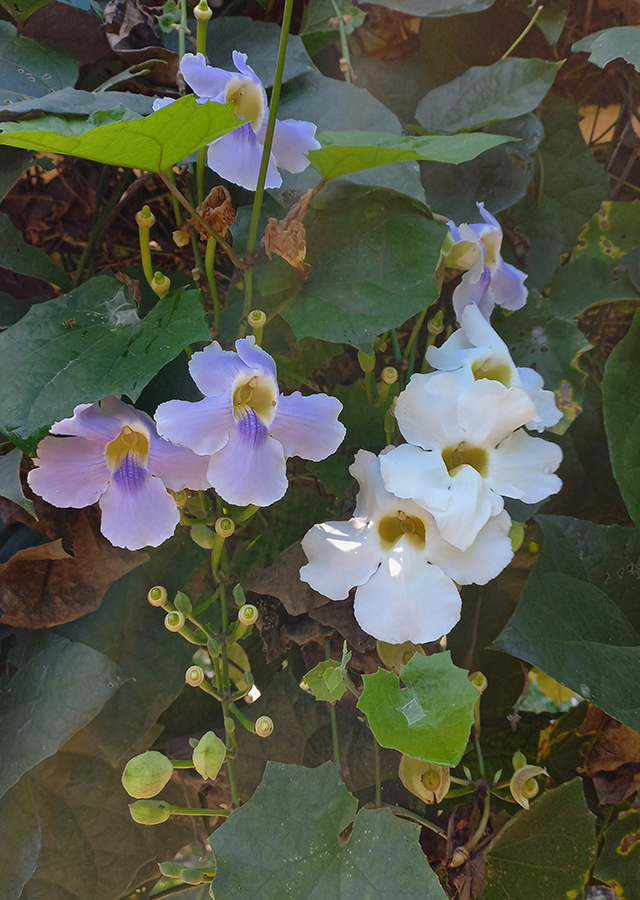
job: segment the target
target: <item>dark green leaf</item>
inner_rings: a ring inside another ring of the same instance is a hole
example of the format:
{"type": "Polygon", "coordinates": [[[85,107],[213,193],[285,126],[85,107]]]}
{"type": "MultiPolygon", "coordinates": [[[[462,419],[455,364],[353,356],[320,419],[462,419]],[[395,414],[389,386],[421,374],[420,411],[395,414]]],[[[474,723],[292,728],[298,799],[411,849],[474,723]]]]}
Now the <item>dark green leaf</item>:
{"type": "Polygon", "coordinates": [[[336,453],[326,459],[317,463],[313,462],[307,462],[307,470],[318,478],[328,492],[339,498],[344,498],[346,492],[354,483],[353,477],[348,470],[353,461],[353,456],[346,456],[336,453]]]}
{"type": "Polygon", "coordinates": [[[638,375],[640,364],[640,315],[635,315],[630,331],[615,348],[607,360],[602,386],[603,392],[604,418],[613,472],[630,515],[636,525],[640,527],[640,382],[638,375]]]}
{"type": "Polygon", "coordinates": [[[18,900],[25,884],[31,877],[36,867],[41,847],[41,835],[40,824],[28,780],[23,779],[6,792],[0,801],[0,870],[2,874],[2,900],[18,900]]]}
{"type": "Polygon", "coordinates": [[[544,793],[540,799],[534,801],[530,810],[522,810],[507,823],[485,853],[488,886],[482,894],[483,900],[546,900],[564,900],[579,896],[596,853],[595,830],[595,817],[589,810],[585,801],[581,778],[576,779],[544,793]]]}
{"type": "Polygon", "coordinates": [[[640,705],[635,687],[640,674],[640,582],[638,577],[640,558],[640,530],[615,525],[604,526],[560,516],[536,516],[544,534],[543,550],[529,577],[520,604],[495,643],[497,647],[536,665],[552,678],[589,700],[631,728],[640,729],[640,705]]]}
{"type": "MultiPolygon", "coordinates": [[[[389,391],[391,396],[388,402],[377,408],[372,407],[367,398],[365,386],[359,382],[349,385],[335,385],[334,394],[343,403],[343,409],[340,415],[340,419],[348,429],[343,446],[348,447],[369,449],[377,452],[385,446],[386,442],[384,426],[384,416],[398,390],[389,391]]],[[[350,457],[349,466],[354,461],[350,457]]]]}
{"type": "Polygon", "coordinates": [[[452,0],[452,3],[447,0],[380,0],[379,5],[411,16],[438,17],[451,16],[479,12],[488,8],[493,4],[494,0],[452,0]]]}
{"type": "Polygon", "coordinates": [[[118,91],[95,93],[75,89],[71,87],[66,87],[53,93],[48,93],[30,100],[16,101],[4,109],[0,108],[0,112],[13,115],[36,111],[57,115],[90,115],[102,110],[110,110],[122,106],[140,115],[150,114],[152,110],[153,98],[144,95],[118,91]]]}
{"type": "Polygon", "coordinates": [[[337,4],[334,0],[311,0],[304,8],[300,33],[305,36],[322,32],[332,33],[335,38],[337,29],[329,24],[330,20],[335,20],[336,14],[336,8],[342,16],[350,16],[350,20],[344,23],[345,34],[350,34],[365,21],[366,13],[352,4],[351,0],[338,0],[337,4]]]}
{"type": "Polygon", "coordinates": [[[399,679],[393,672],[380,668],[375,674],[363,676],[364,690],[357,705],[368,717],[370,727],[381,746],[394,748],[411,757],[446,766],[454,766],[459,763],[467,744],[473,719],[473,710],[480,693],[469,681],[467,672],[453,665],[449,651],[426,657],[415,654],[407,664],[401,667],[401,678],[406,687],[401,688],[399,679]]]}
{"type": "Polygon", "coordinates": [[[627,300],[633,303],[638,299],[638,293],[627,272],[623,270],[615,263],[609,263],[602,259],[582,255],[572,262],[559,268],[549,288],[549,305],[554,314],[564,320],[570,320],[592,306],[617,300],[627,300]]]}
{"type": "Polygon", "coordinates": [[[207,103],[198,104],[194,96],[188,95],[142,119],[119,121],[78,134],[83,123],[70,123],[65,120],[48,120],[47,131],[42,120],[16,123],[2,123],[3,131],[0,135],[0,144],[47,152],[53,152],[82,157],[104,163],[158,172],[167,169],[196,150],[233,130],[242,123],[233,113],[232,104],[207,103]]]}
{"type": "Polygon", "coordinates": [[[0,147],[0,200],[1,202],[25,170],[31,165],[33,158],[33,153],[24,150],[8,147],[0,147]]]}
{"type": "Polygon", "coordinates": [[[158,371],[192,341],[209,339],[197,291],[181,289],[162,298],[143,321],[138,318],[136,306],[128,290],[115,279],[101,275],[68,294],[33,307],[23,318],[0,335],[0,376],[11,381],[14,390],[0,399],[0,429],[27,453],[31,453],[53,423],[71,415],[75,405],[97,401],[113,393],[126,393],[134,402],[143,388],[158,371]],[[67,328],[62,324],[74,320],[67,328]]]}
{"type": "Polygon", "coordinates": [[[33,502],[24,496],[20,479],[20,467],[22,459],[22,451],[16,448],[0,458],[0,497],[3,497],[19,505],[35,518],[36,518],[33,502]]]}
{"type": "Polygon", "coordinates": [[[8,683],[0,698],[0,757],[3,761],[0,777],[0,797],[19,780],[24,773],[57,751],[60,746],[95,716],[126,679],[119,668],[105,656],[82,644],[70,642],[54,634],[47,646],[28,661],[8,683]]]}
{"type": "Polygon", "coordinates": [[[16,27],[5,21],[0,21],[0,109],[10,103],[42,96],[75,84],[78,77],[78,60],[70,54],[53,47],[28,38],[17,37],[16,27]]]}
{"type": "Polygon", "coordinates": [[[47,4],[51,0],[1,0],[0,5],[7,9],[16,21],[23,22],[27,20],[36,10],[47,4]]]}
{"type": "Polygon", "coordinates": [[[637,71],[640,71],[640,25],[609,28],[589,35],[573,44],[572,52],[590,52],[589,61],[602,68],[615,58],[622,58],[633,65],[637,71]]]}
{"type": "Polygon", "coordinates": [[[358,801],[347,792],[331,762],[312,770],[270,762],[267,767],[264,778],[251,801],[234,813],[209,839],[219,867],[211,890],[228,900],[250,897],[254,900],[281,900],[285,895],[305,900],[315,897],[330,897],[334,900],[387,900],[392,896],[402,896],[403,900],[444,900],[445,895],[419,846],[417,826],[394,817],[389,810],[363,810],[357,815],[348,839],[340,835],[354,819],[358,801]],[[248,853],[252,865],[247,865],[248,853]]]}
{"type": "Polygon", "coordinates": [[[0,214],[0,244],[3,249],[2,266],[12,271],[32,276],[51,283],[66,291],[72,287],[69,278],[63,268],[53,262],[44,250],[26,243],[21,234],[13,225],[6,214],[0,214]]]}
{"type": "Polygon", "coordinates": [[[604,846],[594,869],[594,876],[616,890],[616,896],[632,898],[640,894],[640,810],[630,809],[621,813],[605,832],[604,846]]]}
{"type": "Polygon", "coordinates": [[[524,59],[511,57],[487,67],[473,67],[460,77],[429,92],[419,103],[416,112],[417,121],[429,131],[448,133],[481,127],[496,121],[513,118],[534,111],[549,90],[562,63],[557,63],[536,59],[524,59]]]}

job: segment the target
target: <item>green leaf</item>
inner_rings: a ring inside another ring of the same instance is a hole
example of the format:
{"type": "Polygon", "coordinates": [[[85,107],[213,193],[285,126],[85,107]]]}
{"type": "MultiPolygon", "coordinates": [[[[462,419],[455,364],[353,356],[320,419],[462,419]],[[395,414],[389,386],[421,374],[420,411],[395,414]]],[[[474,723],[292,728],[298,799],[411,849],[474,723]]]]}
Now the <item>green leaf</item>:
{"type": "Polygon", "coordinates": [[[347,792],[331,762],[312,770],[270,762],[253,799],[235,812],[209,839],[219,867],[211,888],[217,895],[232,900],[250,897],[254,900],[280,900],[287,895],[302,900],[323,897],[333,900],[382,900],[402,896],[403,900],[444,900],[445,896],[418,843],[419,827],[396,818],[389,810],[361,810],[356,817],[357,800],[347,792]],[[341,834],[353,821],[353,829],[347,839],[341,834]]]}
{"type": "Polygon", "coordinates": [[[304,8],[300,33],[305,36],[322,32],[337,35],[337,29],[330,25],[329,21],[336,18],[336,8],[342,16],[351,16],[350,21],[344,23],[344,30],[347,35],[351,33],[365,21],[366,12],[354,6],[350,0],[338,0],[337,4],[334,0],[311,0],[304,8]]]}
{"type": "Polygon", "coordinates": [[[349,131],[345,132],[323,132],[317,136],[322,145],[322,149],[309,151],[308,157],[324,178],[331,179],[365,169],[408,160],[428,160],[456,164],[472,159],[487,150],[509,141],[507,136],[483,134],[461,134],[453,136],[430,136],[416,137],[370,132],[349,131]]]}
{"type": "Polygon", "coordinates": [[[0,244],[3,248],[2,264],[4,268],[23,274],[32,276],[56,285],[64,290],[70,290],[71,286],[70,280],[63,268],[53,262],[43,249],[26,243],[21,234],[13,225],[6,214],[0,214],[0,244]]]}
{"type": "Polygon", "coordinates": [[[581,259],[588,257],[601,260],[608,263],[619,259],[640,245],[640,200],[620,202],[604,200],[598,210],[581,230],[575,252],[576,258],[581,259]]]}
{"type": "Polygon", "coordinates": [[[590,52],[589,61],[603,69],[613,59],[621,58],[630,63],[640,72],[640,25],[608,28],[589,35],[573,44],[571,48],[573,52],[590,52]]]}
{"type": "Polygon", "coordinates": [[[90,115],[102,110],[112,110],[122,106],[141,116],[150,114],[152,110],[153,98],[145,95],[118,91],[103,92],[96,94],[82,90],[77,90],[71,87],[67,87],[31,100],[13,102],[10,107],[0,110],[0,112],[13,115],[36,111],[58,115],[90,115]]]}
{"type": "Polygon", "coordinates": [[[630,515],[636,526],[640,526],[640,383],[637,376],[640,363],[640,315],[635,315],[630,330],[624,338],[613,350],[607,361],[602,385],[603,395],[604,418],[613,472],[630,515]]]}
{"type": "MultiPolygon", "coordinates": [[[[343,404],[343,409],[340,415],[340,419],[345,425],[347,429],[344,446],[360,449],[370,449],[377,452],[385,446],[386,442],[384,423],[385,414],[399,390],[393,385],[388,402],[376,408],[371,406],[367,398],[365,386],[360,381],[350,385],[335,385],[334,394],[343,404]]],[[[349,458],[348,466],[353,462],[353,458],[349,458]]]]}
{"type": "Polygon", "coordinates": [[[0,870],[2,874],[3,900],[17,900],[21,895],[23,887],[30,879],[36,867],[41,847],[41,835],[40,824],[34,803],[34,799],[27,780],[23,779],[11,788],[0,800],[0,870]]]}
{"type": "Polygon", "coordinates": [[[7,9],[16,21],[23,22],[27,20],[36,10],[46,5],[51,0],[1,0],[0,5],[7,9]]]}
{"type": "Polygon", "coordinates": [[[522,810],[506,823],[485,852],[487,887],[482,895],[483,900],[540,900],[566,900],[571,897],[578,897],[582,891],[587,875],[596,855],[595,817],[587,807],[580,777],[545,793],[533,803],[530,810],[522,810]]]}
{"type": "Polygon", "coordinates": [[[445,766],[455,766],[459,763],[468,742],[475,704],[480,693],[469,681],[467,672],[455,666],[451,661],[451,654],[447,651],[427,657],[415,654],[407,664],[401,667],[401,678],[406,687],[401,688],[399,679],[393,672],[380,668],[375,674],[363,676],[364,690],[357,705],[368,717],[370,727],[381,746],[392,747],[413,758],[445,766]]]}
{"type": "Polygon", "coordinates": [[[448,133],[481,127],[495,121],[512,118],[531,112],[538,106],[551,87],[562,62],[555,63],[537,59],[526,59],[510,57],[487,67],[475,66],[456,79],[429,92],[419,103],[416,112],[417,121],[429,131],[448,133]]]}
{"type": "Polygon", "coordinates": [[[0,106],[5,108],[8,103],[42,96],[75,84],[79,71],[78,60],[71,54],[29,38],[17,37],[16,27],[5,21],[0,21],[0,106]]]}
{"type": "Polygon", "coordinates": [[[192,341],[209,340],[197,291],[181,289],[161,299],[143,320],[138,318],[136,306],[127,288],[111,277],[101,276],[89,281],[67,295],[33,306],[21,320],[0,334],[0,378],[11,382],[13,389],[0,400],[0,429],[27,453],[31,453],[54,422],[71,415],[77,404],[95,402],[114,393],[126,393],[134,402],[143,388],[160,369],[192,341]]]}
{"type": "Polygon", "coordinates": [[[226,752],[225,744],[210,730],[199,740],[192,753],[195,769],[202,778],[214,780],[217,776],[224,761],[226,752]]]}
{"type": "Polygon", "coordinates": [[[628,301],[632,304],[638,299],[639,294],[627,272],[621,269],[617,263],[609,263],[602,259],[588,256],[580,256],[572,262],[559,268],[556,273],[549,288],[549,306],[555,315],[564,320],[570,320],[593,306],[614,301],[628,301]]]}
{"type": "Polygon", "coordinates": [[[605,833],[604,846],[597,861],[594,871],[595,877],[616,890],[616,896],[622,900],[640,895],[640,810],[630,809],[619,814],[618,818],[608,827],[605,833]]]}
{"type": "Polygon", "coordinates": [[[14,148],[6,147],[0,147],[0,203],[25,171],[32,164],[33,156],[31,152],[14,148]]]}
{"type": "Polygon", "coordinates": [[[341,698],[346,690],[342,680],[341,665],[339,661],[330,659],[319,663],[303,677],[305,682],[315,695],[317,700],[335,702],[341,698]]]}
{"type": "Polygon", "coordinates": [[[19,780],[24,773],[57,751],[60,746],[95,716],[126,679],[119,668],[102,654],[82,644],[70,642],[54,634],[47,646],[28,661],[8,683],[0,698],[0,757],[3,761],[0,777],[0,797],[19,780]]]}
{"type": "MultiPolygon", "coordinates": [[[[14,123],[2,123],[3,131],[0,135],[0,144],[48,152],[53,152],[76,156],[104,163],[158,172],[165,170],[201,147],[232,131],[243,123],[234,115],[232,104],[206,103],[198,105],[194,95],[188,95],[142,119],[119,121],[78,134],[83,123],[71,123],[59,119],[55,130],[42,130],[42,120],[14,123]]],[[[50,129],[53,123],[49,119],[47,125],[50,129]]]]}
{"type": "Polygon", "coordinates": [[[0,497],[3,497],[20,506],[36,519],[35,508],[33,502],[25,497],[22,488],[20,477],[20,467],[22,459],[22,450],[16,448],[0,458],[0,497]]]}
{"type": "Polygon", "coordinates": [[[518,607],[495,643],[498,648],[530,662],[560,683],[570,688],[633,729],[640,730],[640,704],[635,686],[640,675],[640,607],[638,603],[638,565],[640,561],[640,530],[616,525],[604,526],[562,516],[536,516],[544,534],[543,549],[528,579],[518,607]]]}
{"type": "Polygon", "coordinates": [[[439,17],[452,16],[479,12],[492,6],[494,0],[380,0],[379,5],[411,16],[432,17],[439,17]]]}

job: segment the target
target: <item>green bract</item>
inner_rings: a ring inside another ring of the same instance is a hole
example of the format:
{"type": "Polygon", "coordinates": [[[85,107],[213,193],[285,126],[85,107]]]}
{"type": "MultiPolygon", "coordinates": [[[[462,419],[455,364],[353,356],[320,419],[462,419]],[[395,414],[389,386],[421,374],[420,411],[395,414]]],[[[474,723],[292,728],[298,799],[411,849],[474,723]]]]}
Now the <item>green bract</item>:
{"type": "Polygon", "coordinates": [[[210,779],[212,780],[216,778],[225,759],[226,749],[224,744],[213,732],[209,731],[199,740],[193,751],[193,761],[197,772],[204,779],[210,779]]]}
{"type": "Polygon", "coordinates": [[[129,795],[135,798],[144,799],[154,797],[163,790],[173,775],[173,767],[169,759],[163,754],[156,751],[148,751],[129,760],[122,774],[122,784],[129,795]]]}

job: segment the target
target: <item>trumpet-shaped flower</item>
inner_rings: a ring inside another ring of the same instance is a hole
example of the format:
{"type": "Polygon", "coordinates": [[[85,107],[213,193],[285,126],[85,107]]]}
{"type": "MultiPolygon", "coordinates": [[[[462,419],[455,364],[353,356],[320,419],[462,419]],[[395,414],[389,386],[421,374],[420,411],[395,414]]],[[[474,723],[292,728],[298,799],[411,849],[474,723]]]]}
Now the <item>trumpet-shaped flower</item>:
{"type": "Polygon", "coordinates": [[[504,508],[503,497],[515,498],[527,503],[536,503],[561,489],[561,480],[554,474],[563,454],[557,444],[529,436],[521,427],[535,416],[535,405],[525,391],[486,378],[465,384],[456,374],[443,372],[429,375],[414,375],[404,392],[398,397],[395,413],[401,431],[408,443],[395,448],[381,458],[382,475],[386,488],[399,497],[412,499],[433,515],[445,540],[462,550],[471,546],[486,523],[504,508]]]}
{"type": "Polygon", "coordinates": [[[134,550],[146,546],[158,546],[173,534],[179,521],[179,513],[175,501],[166,490],[207,489],[206,462],[192,452],[160,438],[150,417],[112,396],[98,403],[77,405],[72,417],[57,423],[51,429],[55,437],[47,437],[40,443],[34,469],[27,475],[31,488],[53,506],[81,508],[98,501],[102,512],[101,531],[113,545],[134,550]]]}
{"type": "Polygon", "coordinates": [[[515,366],[506,345],[475,305],[471,304],[463,309],[460,319],[460,327],[439,349],[431,345],[426,352],[427,360],[433,368],[443,371],[454,371],[458,377],[467,382],[484,378],[500,382],[507,387],[518,387],[525,391],[535,406],[535,415],[525,426],[531,430],[541,431],[556,424],[562,417],[562,413],[557,409],[553,392],[543,389],[544,380],[534,369],[515,366]]]}
{"type": "Polygon", "coordinates": [[[355,586],[355,617],[363,629],[381,641],[398,644],[408,641],[419,643],[436,640],[450,631],[460,617],[461,601],[456,584],[486,583],[508,564],[513,554],[508,534],[511,522],[505,511],[493,517],[480,531],[473,546],[463,552],[445,541],[433,517],[413,501],[399,499],[384,488],[379,463],[392,454],[385,450],[379,457],[360,449],[350,470],[360,485],[354,517],[348,521],[329,522],[313,526],[303,539],[302,546],[309,562],[300,571],[300,578],[314,589],[334,600],[346,599],[355,586]]]}
{"type": "Polygon", "coordinates": [[[496,304],[508,310],[520,309],[526,303],[527,293],[523,283],[527,275],[504,261],[500,253],[503,236],[501,226],[495,217],[485,209],[483,203],[477,203],[485,223],[455,226],[451,221],[449,225],[453,246],[443,260],[444,265],[465,270],[465,275],[453,294],[454,310],[459,321],[464,308],[471,304],[477,305],[485,318],[489,319],[496,304]]]}
{"type": "MultiPolygon", "coordinates": [[[[249,121],[232,132],[212,142],[208,149],[208,166],[223,178],[250,190],[256,190],[267,126],[268,112],[267,96],[262,81],[247,64],[247,55],[235,50],[232,55],[237,72],[232,72],[207,65],[203,54],[186,54],[181,61],[181,72],[186,82],[197,96],[200,103],[211,101],[221,103],[232,102],[236,116],[249,121]]],[[[306,155],[308,150],[321,148],[315,137],[316,126],[312,123],[290,119],[276,122],[265,187],[275,189],[283,183],[277,167],[295,173],[302,172],[311,163],[306,155]]],[[[172,101],[158,100],[153,104],[156,110],[172,101]]]]}
{"type": "Polygon", "coordinates": [[[345,427],[336,419],[342,407],[340,400],[326,395],[302,396],[299,392],[286,396],[279,394],[275,363],[269,355],[255,344],[255,338],[249,337],[236,341],[236,352],[223,350],[217,342],[194,354],[189,364],[191,375],[205,398],[195,402],[174,400],[161,404],[156,411],[158,430],[162,436],[208,458],[208,482],[229,503],[240,506],[249,505],[268,506],[281,498],[287,490],[286,457],[295,455],[309,460],[320,461],[335,451],[344,437],[345,427]]]}

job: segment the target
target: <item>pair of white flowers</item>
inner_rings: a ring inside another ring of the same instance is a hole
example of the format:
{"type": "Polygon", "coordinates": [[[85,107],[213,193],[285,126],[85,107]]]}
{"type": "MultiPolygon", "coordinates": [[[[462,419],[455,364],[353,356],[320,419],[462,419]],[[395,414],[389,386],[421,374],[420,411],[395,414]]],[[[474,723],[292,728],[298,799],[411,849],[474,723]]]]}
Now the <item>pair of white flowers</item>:
{"type": "Polygon", "coordinates": [[[554,474],[561,461],[561,449],[550,441],[530,436],[524,427],[540,431],[561,419],[551,392],[543,390],[543,379],[531,369],[516,368],[506,347],[476,305],[468,305],[460,315],[461,328],[440,348],[429,348],[428,361],[439,371],[414,376],[397,400],[395,414],[406,444],[386,448],[378,457],[361,449],[350,470],[361,486],[355,513],[351,521],[317,524],[306,534],[302,545],[309,561],[301,570],[301,579],[333,600],[344,600],[355,586],[355,616],[363,629],[378,639],[391,643],[434,641],[450,631],[460,617],[461,602],[457,584],[485,584],[504,569],[513,556],[509,533],[512,521],[504,509],[504,496],[533,504],[560,490],[561,480],[554,474]]]}

